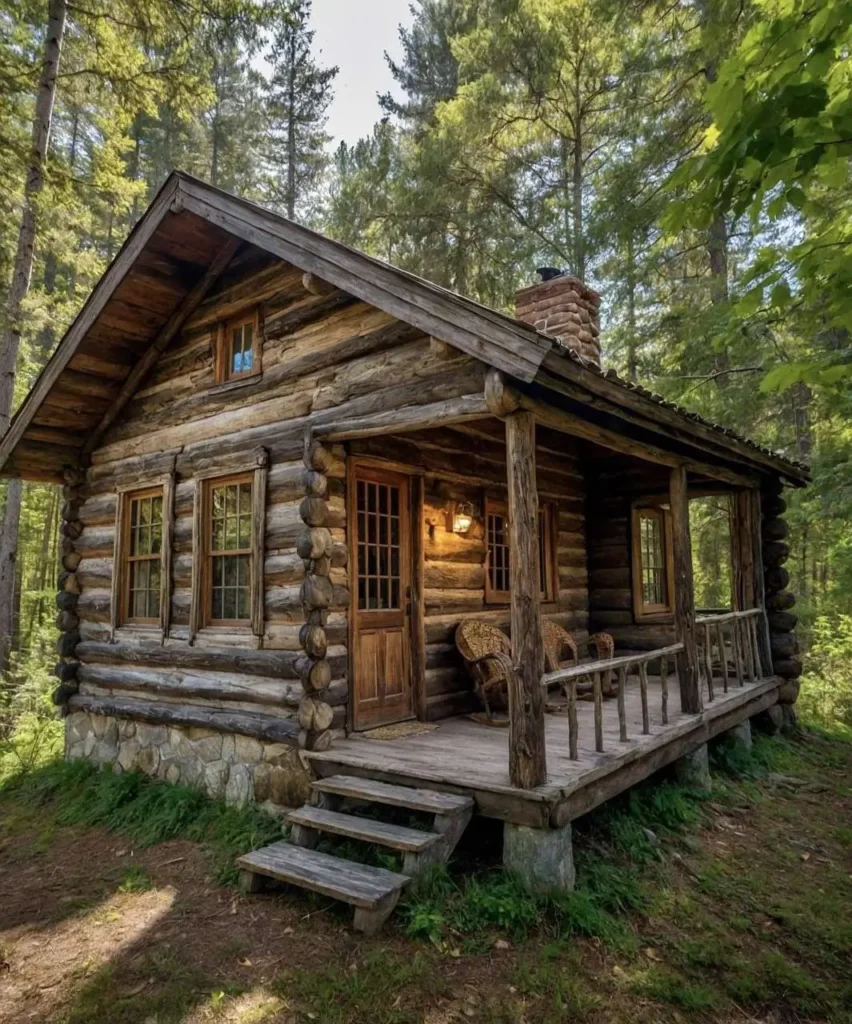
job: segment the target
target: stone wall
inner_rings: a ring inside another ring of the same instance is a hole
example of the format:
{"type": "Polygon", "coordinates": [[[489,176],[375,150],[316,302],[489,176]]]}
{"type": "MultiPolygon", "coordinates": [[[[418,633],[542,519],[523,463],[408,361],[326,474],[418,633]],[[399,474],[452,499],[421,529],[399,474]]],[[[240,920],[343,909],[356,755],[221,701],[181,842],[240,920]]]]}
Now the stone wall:
{"type": "Polygon", "coordinates": [[[302,805],[309,793],[310,775],[300,759],[299,751],[290,745],[263,742],[247,736],[228,734],[201,728],[158,725],[76,711],[65,719],[66,760],[85,757],[104,764],[110,764],[118,771],[139,770],[150,776],[199,788],[210,796],[238,806],[254,801],[274,813],[281,813],[284,808],[302,805]]]}

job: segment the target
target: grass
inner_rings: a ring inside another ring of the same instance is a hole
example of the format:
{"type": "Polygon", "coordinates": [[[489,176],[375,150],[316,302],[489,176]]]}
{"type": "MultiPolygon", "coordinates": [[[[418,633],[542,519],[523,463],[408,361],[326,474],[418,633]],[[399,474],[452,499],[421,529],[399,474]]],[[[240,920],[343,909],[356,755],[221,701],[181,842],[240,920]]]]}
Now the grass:
{"type": "Polygon", "coordinates": [[[116,773],[81,759],[68,762],[56,761],[8,780],[0,789],[0,798],[9,798],[28,809],[29,815],[52,806],[54,823],[61,826],[103,827],[144,847],[168,840],[183,839],[202,843],[209,848],[214,859],[214,876],[221,884],[234,884],[238,878],[234,860],[237,855],[281,838],[281,824],[257,807],[237,808],[212,800],[197,790],[152,779],[138,772],[116,773]]]}
{"type": "MultiPolygon", "coordinates": [[[[194,941],[219,943],[218,970],[181,958],[182,938],[168,953],[154,947],[130,962],[129,979],[108,964],[95,975],[86,975],[64,1020],[84,1024],[107,1018],[117,1005],[121,1021],[243,1020],[237,1009],[246,1004],[249,1021],[289,1019],[387,1024],[464,1019],[500,1024],[635,1020],[815,1019],[852,1024],[852,857],[852,746],[846,737],[814,732],[804,742],[758,737],[750,754],[720,744],[712,755],[713,785],[708,796],[659,779],[645,784],[573,824],[577,886],[571,894],[533,895],[495,864],[495,834],[484,825],[472,831],[450,868],[435,868],[407,892],[398,912],[377,941],[349,934],[349,916],[320,898],[299,897],[292,906],[293,939],[274,949],[274,969],[237,924],[244,916],[262,922],[278,901],[240,900],[240,916],[216,902],[213,908],[214,931],[202,920],[194,941]]],[[[200,841],[210,849],[219,878],[230,880],[234,854],[280,837],[280,825],[257,809],[233,810],[188,790],[75,762],[42,768],[0,788],[6,831],[26,832],[27,852],[46,855],[65,828],[105,827],[140,846],[176,838],[200,841]]],[[[157,888],[155,861],[114,870],[108,893],[123,893],[122,915],[134,898],[151,901],[157,888]]],[[[174,912],[181,932],[193,928],[189,906],[174,912]]],[[[377,863],[377,852],[360,848],[357,855],[377,863]]],[[[0,959],[16,960],[12,947],[0,959]]]]}

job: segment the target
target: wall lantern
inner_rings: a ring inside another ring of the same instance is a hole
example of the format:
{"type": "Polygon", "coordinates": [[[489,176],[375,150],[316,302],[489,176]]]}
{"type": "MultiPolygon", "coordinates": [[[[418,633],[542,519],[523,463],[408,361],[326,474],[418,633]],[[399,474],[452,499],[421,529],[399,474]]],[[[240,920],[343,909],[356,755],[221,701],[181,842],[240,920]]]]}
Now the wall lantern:
{"type": "Polygon", "coordinates": [[[456,505],[452,521],[452,531],[458,534],[466,533],[472,525],[474,513],[471,503],[467,502],[462,502],[456,505]]]}

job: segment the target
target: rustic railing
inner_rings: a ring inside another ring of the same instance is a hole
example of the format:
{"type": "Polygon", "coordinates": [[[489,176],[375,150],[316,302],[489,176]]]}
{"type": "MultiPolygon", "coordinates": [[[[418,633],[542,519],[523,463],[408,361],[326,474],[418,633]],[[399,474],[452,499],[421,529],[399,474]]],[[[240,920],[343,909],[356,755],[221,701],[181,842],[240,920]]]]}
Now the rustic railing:
{"type": "Polygon", "coordinates": [[[634,669],[638,675],[642,717],[642,734],[650,733],[650,717],[648,701],[648,663],[660,660],[661,700],[661,723],[668,724],[668,702],[669,658],[673,662],[675,678],[679,684],[676,655],[683,650],[683,643],[675,644],[652,651],[591,662],[543,674],[542,685],[546,687],[555,683],[561,684],[566,694],[569,725],[569,755],[572,760],[579,760],[578,742],[577,685],[582,678],[591,677],[594,708],[595,748],[597,752],[604,752],[603,715],[603,696],[604,682],[614,672],[618,678],[617,704],[620,742],[628,742],[627,715],[625,702],[627,678],[634,669]]]}
{"type": "Polygon", "coordinates": [[[762,613],[759,608],[696,617],[695,623],[700,677],[706,687],[708,701],[715,700],[714,667],[714,646],[724,693],[728,692],[731,670],[739,686],[744,685],[745,681],[754,682],[762,676],[759,654],[758,637],[758,616],[762,613]],[[729,663],[728,651],[730,647],[731,659],[729,663]]]}

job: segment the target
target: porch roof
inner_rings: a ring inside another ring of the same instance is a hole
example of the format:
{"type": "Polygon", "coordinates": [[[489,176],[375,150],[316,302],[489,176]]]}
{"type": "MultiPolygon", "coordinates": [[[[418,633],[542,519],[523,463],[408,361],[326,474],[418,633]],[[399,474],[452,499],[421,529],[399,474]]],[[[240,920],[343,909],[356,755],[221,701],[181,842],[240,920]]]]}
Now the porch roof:
{"type": "Polygon", "coordinates": [[[21,406],[0,446],[0,474],[61,481],[63,467],[91,451],[162,351],[240,247],[258,247],[440,339],[506,374],[523,386],[545,390],[613,422],[617,429],[630,429],[706,452],[737,467],[780,476],[797,486],[809,480],[808,468],[680,407],[589,362],[531,326],[326,237],[248,201],[222,191],[181,172],[172,173],[92,293],[21,406]]]}

